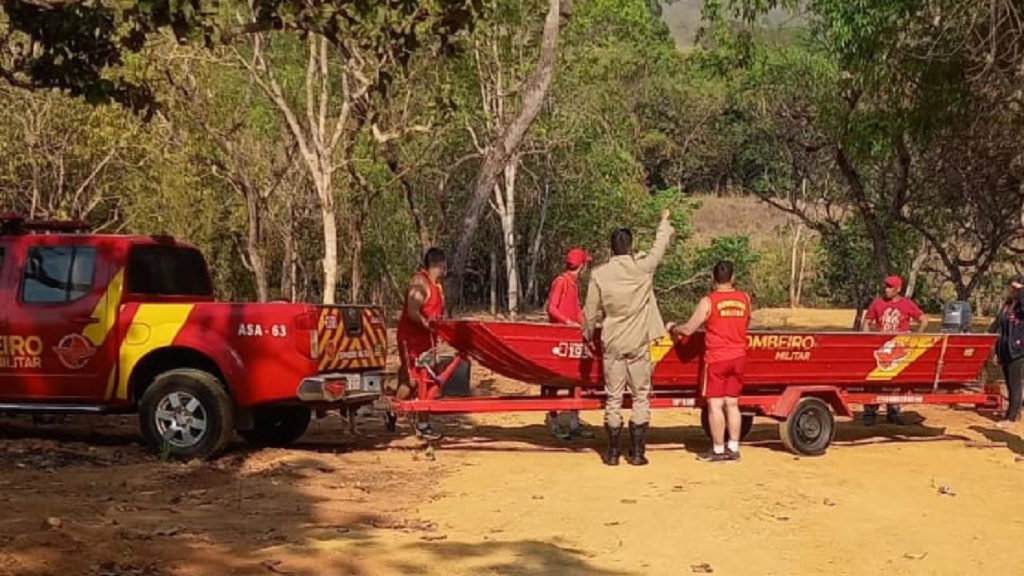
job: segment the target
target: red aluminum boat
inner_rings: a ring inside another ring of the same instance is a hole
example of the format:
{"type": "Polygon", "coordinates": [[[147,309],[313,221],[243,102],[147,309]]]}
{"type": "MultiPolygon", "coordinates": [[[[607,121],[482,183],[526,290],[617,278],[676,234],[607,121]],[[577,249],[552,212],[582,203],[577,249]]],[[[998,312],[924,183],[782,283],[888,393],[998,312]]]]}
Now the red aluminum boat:
{"type": "MultiPolygon", "coordinates": [[[[997,387],[979,388],[981,372],[996,340],[988,334],[889,334],[842,332],[778,332],[752,331],[748,338],[749,351],[741,406],[745,413],[744,434],[750,429],[754,414],[780,420],[780,435],[785,445],[797,454],[814,455],[825,453],[835,431],[834,415],[853,416],[850,404],[961,404],[997,408],[1003,400],[997,387]]],[[[454,361],[427,371],[426,376],[414,371],[410,375],[418,384],[418,398],[404,401],[392,400],[393,409],[403,412],[461,413],[600,409],[604,404],[600,351],[592,352],[582,339],[580,328],[565,325],[467,320],[447,320],[433,323],[437,336],[458,351],[454,361]],[[443,397],[445,388],[457,373],[466,379],[470,360],[511,379],[546,387],[569,389],[568,395],[558,397],[508,396],[443,397]]],[[[703,407],[703,332],[683,341],[674,341],[666,336],[651,344],[654,392],[651,408],[703,407]]],[[[431,367],[426,355],[419,364],[431,367]]]]}
{"type": "MultiPolygon", "coordinates": [[[[986,334],[890,334],[843,332],[775,332],[753,331],[748,338],[749,351],[745,377],[745,391],[762,388],[806,384],[854,385],[869,388],[903,387],[922,388],[966,386],[976,380],[994,345],[995,336],[986,334]]],[[[486,368],[512,379],[544,386],[602,388],[600,352],[593,354],[583,341],[579,327],[551,324],[450,320],[434,323],[438,336],[460,352],[486,368]]],[[[684,342],[675,342],[667,336],[651,344],[651,356],[655,366],[653,382],[656,389],[681,389],[697,387],[702,379],[704,341],[702,331],[684,342]]]]}

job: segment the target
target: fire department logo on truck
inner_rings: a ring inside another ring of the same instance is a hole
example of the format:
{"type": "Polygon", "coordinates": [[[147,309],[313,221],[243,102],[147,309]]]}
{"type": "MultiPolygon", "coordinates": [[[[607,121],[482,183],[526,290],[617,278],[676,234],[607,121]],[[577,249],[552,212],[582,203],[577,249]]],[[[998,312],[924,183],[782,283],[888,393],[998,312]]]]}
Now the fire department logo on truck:
{"type": "Polygon", "coordinates": [[[65,367],[71,370],[78,370],[84,368],[88,363],[92,356],[96,354],[96,349],[89,340],[79,334],[70,334],[63,337],[53,349],[59,360],[65,367]]]}

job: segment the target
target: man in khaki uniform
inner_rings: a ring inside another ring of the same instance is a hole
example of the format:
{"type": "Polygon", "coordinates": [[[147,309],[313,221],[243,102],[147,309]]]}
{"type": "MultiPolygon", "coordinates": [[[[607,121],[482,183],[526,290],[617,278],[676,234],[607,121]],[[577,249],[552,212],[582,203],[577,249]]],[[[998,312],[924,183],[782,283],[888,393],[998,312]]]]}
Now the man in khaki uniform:
{"type": "Polygon", "coordinates": [[[591,273],[584,308],[584,339],[591,344],[596,329],[600,326],[606,394],[605,427],[609,440],[607,451],[602,458],[606,465],[617,466],[620,456],[619,443],[622,427],[621,409],[624,391],[628,384],[633,401],[630,425],[631,446],[626,460],[632,465],[645,465],[645,434],[650,419],[649,398],[651,391],[652,364],[650,358],[650,343],[665,334],[665,326],[659,311],[653,288],[653,277],[674,233],[667,209],[662,211],[660,224],[650,253],[634,255],[632,232],[628,229],[618,229],[611,236],[612,259],[591,273]]]}

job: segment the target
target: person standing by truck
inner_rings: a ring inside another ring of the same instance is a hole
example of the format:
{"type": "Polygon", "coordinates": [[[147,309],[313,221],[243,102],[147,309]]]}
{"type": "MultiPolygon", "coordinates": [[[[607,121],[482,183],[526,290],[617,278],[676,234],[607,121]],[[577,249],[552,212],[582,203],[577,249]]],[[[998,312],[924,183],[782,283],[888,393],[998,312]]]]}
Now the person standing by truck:
{"type": "MultiPolygon", "coordinates": [[[[414,274],[409,285],[397,329],[397,343],[400,360],[399,385],[396,397],[401,400],[409,399],[416,394],[416,382],[412,375],[422,376],[426,369],[416,364],[418,357],[434,348],[435,341],[430,321],[444,317],[445,301],[441,280],[446,272],[446,255],[442,249],[433,246],[424,253],[421,269],[414,274]]],[[[440,440],[440,435],[433,430],[429,422],[428,413],[417,413],[416,434],[426,440],[440,440]]]]}
{"type": "MultiPolygon", "coordinates": [[[[573,248],[566,254],[566,268],[550,285],[547,307],[548,321],[552,323],[579,326],[583,325],[583,314],[579,299],[578,280],[580,275],[591,260],[591,255],[580,248],[573,248]]],[[[572,437],[593,438],[594,434],[580,422],[578,410],[569,411],[569,429],[565,432],[558,422],[558,413],[554,411],[549,412],[546,418],[546,425],[553,435],[561,439],[567,439],[572,437]]],[[[545,397],[555,397],[559,393],[557,388],[541,387],[541,395],[545,397]]]]}
{"type": "Polygon", "coordinates": [[[689,320],[684,325],[670,325],[670,331],[674,336],[688,337],[698,330],[701,325],[705,325],[705,397],[708,401],[709,421],[713,443],[711,451],[699,455],[697,459],[707,462],[740,461],[739,443],[742,418],[739,406],[747,354],[747,333],[751,317],[751,301],[746,293],[735,288],[734,267],[730,261],[718,261],[712,271],[714,290],[699,301],[689,320]],[[726,444],[727,429],[729,438],[726,444]]]}
{"type": "MultiPolygon", "coordinates": [[[[902,295],[902,280],[900,276],[894,275],[886,278],[883,288],[883,296],[876,298],[870,305],[865,313],[862,325],[863,332],[875,331],[885,333],[894,333],[909,332],[912,320],[919,324],[919,332],[925,332],[928,325],[928,318],[913,300],[902,295]]],[[[887,421],[893,424],[904,425],[898,404],[889,404],[886,411],[887,421]]],[[[863,421],[865,425],[870,426],[876,424],[878,405],[864,405],[863,421]]]]}
{"type": "Polygon", "coordinates": [[[604,423],[608,438],[608,447],[602,459],[606,465],[617,466],[620,458],[619,440],[622,429],[621,410],[625,388],[629,387],[632,397],[632,412],[629,425],[631,444],[627,460],[631,465],[646,465],[648,461],[645,456],[645,435],[650,419],[649,401],[653,368],[650,356],[650,344],[665,334],[665,328],[654,293],[654,274],[668,247],[674,231],[669,219],[670,213],[666,208],[661,214],[661,218],[650,254],[634,256],[632,231],[623,227],[611,234],[612,259],[591,273],[584,308],[583,337],[592,346],[595,332],[600,325],[606,398],[604,423]]]}
{"type": "Polygon", "coordinates": [[[1008,390],[1008,405],[1004,420],[996,424],[1000,428],[1009,427],[1020,421],[1022,404],[1022,380],[1024,380],[1024,302],[1022,302],[1024,280],[1016,278],[1009,282],[1007,297],[997,316],[995,329],[998,336],[996,347],[996,357],[1003,373],[1008,390]]]}

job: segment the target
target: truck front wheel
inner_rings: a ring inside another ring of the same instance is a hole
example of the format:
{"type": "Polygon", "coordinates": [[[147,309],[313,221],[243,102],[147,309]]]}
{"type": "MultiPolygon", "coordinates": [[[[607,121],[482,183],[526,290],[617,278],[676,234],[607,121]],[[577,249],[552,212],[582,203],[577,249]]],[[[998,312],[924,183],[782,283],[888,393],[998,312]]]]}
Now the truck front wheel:
{"type": "Polygon", "coordinates": [[[216,377],[204,371],[192,369],[175,369],[157,376],[144,393],[139,408],[140,426],[143,437],[152,450],[179,459],[207,459],[218,455],[229,444],[234,432],[232,403],[223,387],[216,377]]]}
{"type": "Polygon", "coordinates": [[[254,427],[250,430],[239,430],[239,435],[252,444],[258,446],[286,446],[300,438],[307,430],[310,424],[311,416],[311,409],[299,406],[262,406],[254,409],[254,427]]]}

